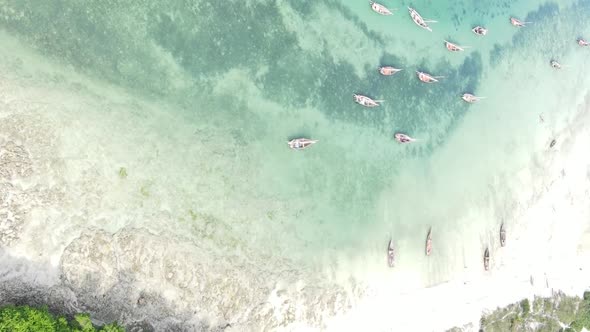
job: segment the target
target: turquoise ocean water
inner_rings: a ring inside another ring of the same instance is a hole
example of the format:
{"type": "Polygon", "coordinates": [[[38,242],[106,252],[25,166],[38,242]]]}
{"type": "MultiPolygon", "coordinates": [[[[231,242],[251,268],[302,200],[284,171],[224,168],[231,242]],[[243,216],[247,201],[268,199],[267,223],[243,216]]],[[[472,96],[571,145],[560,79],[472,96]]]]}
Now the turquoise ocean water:
{"type": "MultiPolygon", "coordinates": [[[[5,82],[19,82],[22,91],[38,91],[23,103],[44,105],[36,110],[52,130],[59,162],[56,167],[78,200],[63,208],[66,224],[92,226],[115,232],[123,227],[141,227],[206,249],[218,259],[252,261],[254,270],[268,260],[287,270],[311,271],[336,280],[349,275],[363,276],[370,270],[381,270],[403,287],[404,279],[429,287],[448,280],[469,264],[478,265],[482,245],[498,245],[495,233],[501,222],[516,223],[518,189],[530,184],[517,175],[547,151],[548,144],[571,120],[589,87],[590,49],[577,46],[576,37],[590,38],[590,1],[383,1],[384,6],[398,9],[391,17],[374,14],[367,1],[68,1],[54,1],[0,1],[0,39],[2,43],[2,72],[5,82]],[[397,270],[386,271],[385,247],[392,237],[399,251],[397,270]],[[320,141],[306,151],[291,151],[285,142],[300,135],[320,141]],[[434,21],[431,33],[420,28],[410,20],[407,5],[434,21]],[[381,107],[366,110],[352,101],[353,92],[384,100],[381,107]],[[425,234],[431,226],[436,236],[434,257],[423,258],[425,234]],[[422,84],[415,76],[416,69],[445,77],[436,84],[422,84]],[[398,130],[418,139],[415,144],[399,145],[392,137],[398,130]],[[405,69],[392,77],[381,76],[376,69],[383,64],[405,69]],[[465,104],[459,97],[467,91],[487,98],[474,105],[465,104]],[[464,52],[447,52],[444,39],[470,47],[464,52]],[[521,30],[508,24],[510,15],[532,23],[521,30]],[[487,26],[490,34],[480,38],[469,30],[476,25],[487,26]],[[567,67],[558,72],[549,66],[550,59],[558,59],[567,67]],[[123,167],[128,176],[119,176],[123,167]]],[[[56,228],[56,237],[69,233],[66,226],[56,228]]],[[[18,110],[18,96],[12,105],[18,110]]]]}

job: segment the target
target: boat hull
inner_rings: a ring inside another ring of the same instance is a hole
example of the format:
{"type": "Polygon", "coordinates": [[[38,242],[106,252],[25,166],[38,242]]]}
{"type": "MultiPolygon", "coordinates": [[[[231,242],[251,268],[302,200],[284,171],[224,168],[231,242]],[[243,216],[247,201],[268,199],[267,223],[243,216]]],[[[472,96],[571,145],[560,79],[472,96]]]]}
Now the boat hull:
{"type": "Polygon", "coordinates": [[[426,242],[425,248],[425,252],[426,256],[430,256],[432,251],[432,235],[431,228],[428,232],[426,242]]]}
{"type": "Polygon", "coordinates": [[[379,67],[379,73],[384,76],[391,76],[395,74],[400,71],[402,70],[389,66],[379,67]]]}
{"type": "Polygon", "coordinates": [[[301,150],[305,149],[318,142],[318,140],[314,140],[303,138],[298,138],[292,140],[288,142],[288,145],[291,149],[296,150],[301,150]]]}
{"type": "Polygon", "coordinates": [[[390,267],[394,267],[395,263],[395,251],[393,241],[394,240],[390,240],[388,245],[387,252],[387,258],[388,266],[390,267]]]}

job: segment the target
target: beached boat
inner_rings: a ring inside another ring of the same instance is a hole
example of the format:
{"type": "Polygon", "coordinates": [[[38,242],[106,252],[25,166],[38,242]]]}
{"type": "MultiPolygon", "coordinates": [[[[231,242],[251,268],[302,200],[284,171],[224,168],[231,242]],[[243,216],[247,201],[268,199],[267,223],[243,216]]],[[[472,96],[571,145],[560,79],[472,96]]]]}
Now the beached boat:
{"type": "Polygon", "coordinates": [[[432,248],[432,228],[430,228],[427,234],[426,245],[426,256],[428,256],[431,254],[432,248]]]}
{"type": "Polygon", "coordinates": [[[551,59],[550,64],[554,69],[561,69],[562,67],[560,63],[559,64],[556,60],[552,60],[551,59]]]}
{"type": "Polygon", "coordinates": [[[503,223],[502,222],[500,229],[500,241],[501,247],[504,247],[506,242],[506,231],[503,223]]]}
{"type": "Polygon", "coordinates": [[[464,46],[462,47],[456,44],[450,42],[446,40],[444,40],[445,44],[445,46],[449,51],[454,52],[460,51],[464,51],[464,48],[469,48],[469,46],[464,46]]]}
{"type": "Polygon", "coordinates": [[[581,38],[580,37],[577,41],[578,45],[583,47],[584,46],[590,46],[590,42],[588,42],[585,40],[581,38]]]}
{"type": "Polygon", "coordinates": [[[288,144],[291,149],[298,150],[302,150],[318,142],[318,140],[313,140],[305,138],[297,138],[288,142],[288,144]]]}
{"type": "Polygon", "coordinates": [[[431,75],[424,72],[416,71],[417,74],[419,79],[423,82],[426,83],[434,83],[439,81],[436,79],[443,78],[443,76],[431,76],[431,75]]]}
{"type": "Polygon", "coordinates": [[[465,101],[469,103],[473,103],[479,101],[480,99],[484,99],[486,97],[478,97],[468,93],[464,93],[461,98],[465,101]]]}
{"type": "Polygon", "coordinates": [[[490,257],[489,250],[487,247],[484,252],[483,260],[485,272],[489,270],[489,265],[490,257]]]}
{"type": "Polygon", "coordinates": [[[383,67],[379,67],[379,73],[382,75],[386,76],[390,76],[395,74],[400,71],[402,71],[402,69],[395,68],[391,66],[381,66],[383,67]]]}
{"type": "Polygon", "coordinates": [[[485,28],[481,26],[477,26],[473,28],[472,31],[473,32],[477,35],[484,36],[487,34],[488,30],[485,28]]]}
{"type": "Polygon", "coordinates": [[[354,100],[357,103],[365,107],[369,107],[370,108],[380,106],[378,102],[382,102],[382,100],[374,100],[366,96],[357,94],[353,94],[354,100]]]}
{"type": "Polygon", "coordinates": [[[394,267],[395,259],[395,251],[393,241],[391,238],[388,245],[387,254],[388,266],[390,267],[394,267]]]}
{"type": "Polygon", "coordinates": [[[520,27],[525,27],[527,23],[528,24],[533,23],[531,22],[524,22],[517,19],[511,16],[510,21],[513,26],[520,27]]]}
{"type": "Polygon", "coordinates": [[[412,138],[409,136],[402,133],[395,133],[394,138],[400,143],[408,143],[416,141],[416,139],[412,138]]]}
{"type": "Polygon", "coordinates": [[[417,25],[427,30],[432,32],[432,30],[428,25],[427,23],[433,23],[438,22],[433,20],[425,19],[414,9],[410,7],[408,7],[409,12],[412,19],[417,25]]]}
{"type": "Polygon", "coordinates": [[[376,2],[370,1],[371,6],[372,10],[379,14],[384,15],[391,15],[393,14],[392,11],[383,5],[376,2]]]}

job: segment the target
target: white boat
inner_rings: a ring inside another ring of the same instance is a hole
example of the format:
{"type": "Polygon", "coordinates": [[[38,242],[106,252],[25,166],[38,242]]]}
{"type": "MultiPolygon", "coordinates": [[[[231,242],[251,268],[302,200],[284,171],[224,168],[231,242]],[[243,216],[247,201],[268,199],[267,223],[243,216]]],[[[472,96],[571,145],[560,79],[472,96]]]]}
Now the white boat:
{"type": "Polygon", "coordinates": [[[445,40],[444,39],[445,45],[445,46],[449,51],[454,52],[460,51],[464,51],[464,48],[469,48],[469,46],[460,46],[458,45],[445,40]]]}
{"type": "Polygon", "coordinates": [[[555,69],[561,69],[562,67],[560,63],[555,60],[551,60],[550,63],[551,66],[555,69]]]}
{"type": "Polygon", "coordinates": [[[424,72],[416,71],[416,72],[418,76],[419,80],[425,83],[433,83],[438,82],[439,77],[440,78],[443,78],[443,76],[433,76],[429,74],[424,72]]]}
{"type": "Polygon", "coordinates": [[[298,150],[302,150],[318,142],[318,140],[313,140],[305,138],[297,138],[288,142],[288,144],[291,149],[298,150]]]}
{"type": "Polygon", "coordinates": [[[472,31],[473,32],[477,35],[484,36],[487,34],[488,30],[485,28],[481,26],[477,26],[473,28],[472,31]]]}
{"type": "Polygon", "coordinates": [[[461,98],[465,101],[469,103],[473,103],[479,101],[480,99],[484,99],[486,97],[477,97],[473,95],[468,93],[464,93],[461,98]]]}
{"type": "Polygon", "coordinates": [[[387,250],[387,254],[388,266],[390,267],[394,267],[395,259],[395,251],[394,247],[393,240],[390,239],[387,250]]]}
{"type": "Polygon", "coordinates": [[[416,139],[402,133],[396,133],[395,132],[394,137],[399,143],[410,143],[416,141],[416,139]]]}
{"type": "Polygon", "coordinates": [[[531,22],[524,22],[517,19],[511,16],[510,21],[513,26],[520,27],[525,27],[527,23],[528,24],[533,23],[531,22]]]}
{"type": "Polygon", "coordinates": [[[379,67],[379,71],[381,75],[388,76],[394,75],[395,74],[400,71],[402,71],[402,69],[395,68],[391,66],[382,66],[384,67],[379,67]]]}
{"type": "Polygon", "coordinates": [[[506,242],[506,231],[504,227],[504,225],[502,222],[500,229],[500,241],[501,247],[504,247],[506,242]]]}
{"type": "Polygon", "coordinates": [[[584,46],[590,46],[590,42],[588,42],[585,40],[581,38],[580,37],[577,41],[578,45],[583,47],[584,46]]]}
{"type": "Polygon", "coordinates": [[[408,7],[409,12],[411,17],[415,24],[427,30],[432,32],[432,30],[428,25],[427,23],[433,23],[438,22],[433,20],[425,19],[414,9],[410,7],[408,7]]]}
{"type": "Polygon", "coordinates": [[[383,5],[376,2],[370,1],[371,6],[372,10],[379,14],[388,16],[393,14],[392,11],[383,5]]]}
{"type": "Polygon", "coordinates": [[[484,270],[487,271],[489,270],[489,265],[490,257],[489,250],[487,247],[484,252],[483,262],[484,264],[484,270]]]}
{"type": "Polygon", "coordinates": [[[365,107],[369,107],[370,108],[380,106],[379,102],[384,102],[381,100],[374,100],[366,96],[357,94],[353,94],[354,100],[357,103],[365,107]]]}

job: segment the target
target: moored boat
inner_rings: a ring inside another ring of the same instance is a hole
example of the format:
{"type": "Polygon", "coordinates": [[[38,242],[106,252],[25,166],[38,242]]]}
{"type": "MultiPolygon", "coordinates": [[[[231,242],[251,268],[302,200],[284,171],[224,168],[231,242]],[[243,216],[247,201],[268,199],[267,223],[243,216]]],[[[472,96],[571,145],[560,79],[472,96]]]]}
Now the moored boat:
{"type": "Polygon", "coordinates": [[[402,71],[402,69],[395,68],[391,66],[383,66],[378,68],[381,75],[388,76],[394,75],[395,74],[400,71],[402,71]]]}
{"type": "Polygon", "coordinates": [[[390,267],[394,267],[395,259],[395,251],[393,241],[394,240],[390,239],[387,250],[387,256],[388,266],[390,267]]]}
{"type": "Polygon", "coordinates": [[[461,98],[465,101],[469,103],[473,103],[479,101],[480,99],[484,99],[486,97],[478,97],[468,93],[464,93],[461,98]]]}
{"type": "Polygon", "coordinates": [[[424,19],[416,10],[410,7],[408,7],[409,12],[411,17],[415,24],[427,30],[432,32],[432,30],[428,25],[427,23],[434,23],[438,21],[424,19]]]}
{"type": "Polygon", "coordinates": [[[388,16],[393,14],[392,11],[383,5],[376,2],[370,1],[371,6],[372,10],[379,14],[388,16]]]}
{"type": "Polygon", "coordinates": [[[445,46],[449,51],[454,52],[460,51],[464,51],[464,48],[469,48],[469,46],[464,46],[462,47],[456,44],[450,42],[446,40],[444,40],[445,44],[445,46]]]}
{"type": "Polygon", "coordinates": [[[412,138],[409,136],[402,133],[395,133],[394,138],[400,143],[408,143],[416,141],[416,139],[412,138]]]}
{"type": "Polygon", "coordinates": [[[369,107],[370,108],[379,106],[381,105],[377,102],[382,102],[382,100],[374,100],[366,96],[357,94],[353,94],[354,100],[357,103],[365,107],[369,107]]]}
{"type": "Polygon", "coordinates": [[[443,78],[443,76],[433,76],[424,72],[416,71],[417,74],[419,79],[423,82],[426,83],[433,83],[438,82],[437,78],[443,78]]]}
{"type": "Polygon", "coordinates": [[[313,140],[305,138],[296,138],[288,142],[288,144],[291,149],[298,150],[302,150],[318,142],[318,140],[313,140]]]}
{"type": "Polygon", "coordinates": [[[555,69],[561,69],[562,67],[560,63],[555,60],[551,60],[550,63],[551,66],[555,69]]]}
{"type": "Polygon", "coordinates": [[[578,45],[583,47],[584,46],[590,46],[590,42],[587,41],[582,38],[579,38],[577,41],[578,45]]]}
{"type": "Polygon", "coordinates": [[[488,30],[485,28],[481,26],[477,26],[473,28],[472,31],[473,32],[477,35],[484,36],[487,34],[488,30]]]}
{"type": "Polygon", "coordinates": [[[485,272],[489,270],[489,265],[490,257],[489,250],[487,247],[484,252],[483,260],[485,272]]]}
{"type": "Polygon", "coordinates": [[[524,22],[517,19],[511,16],[510,21],[513,26],[520,27],[525,27],[527,23],[528,24],[533,23],[531,22],[524,22]]]}
{"type": "Polygon", "coordinates": [[[500,241],[501,247],[504,247],[506,242],[506,231],[504,225],[504,223],[502,223],[500,229],[500,241]]]}
{"type": "Polygon", "coordinates": [[[427,234],[426,245],[426,256],[428,256],[431,254],[432,250],[432,228],[430,228],[427,234]]]}

